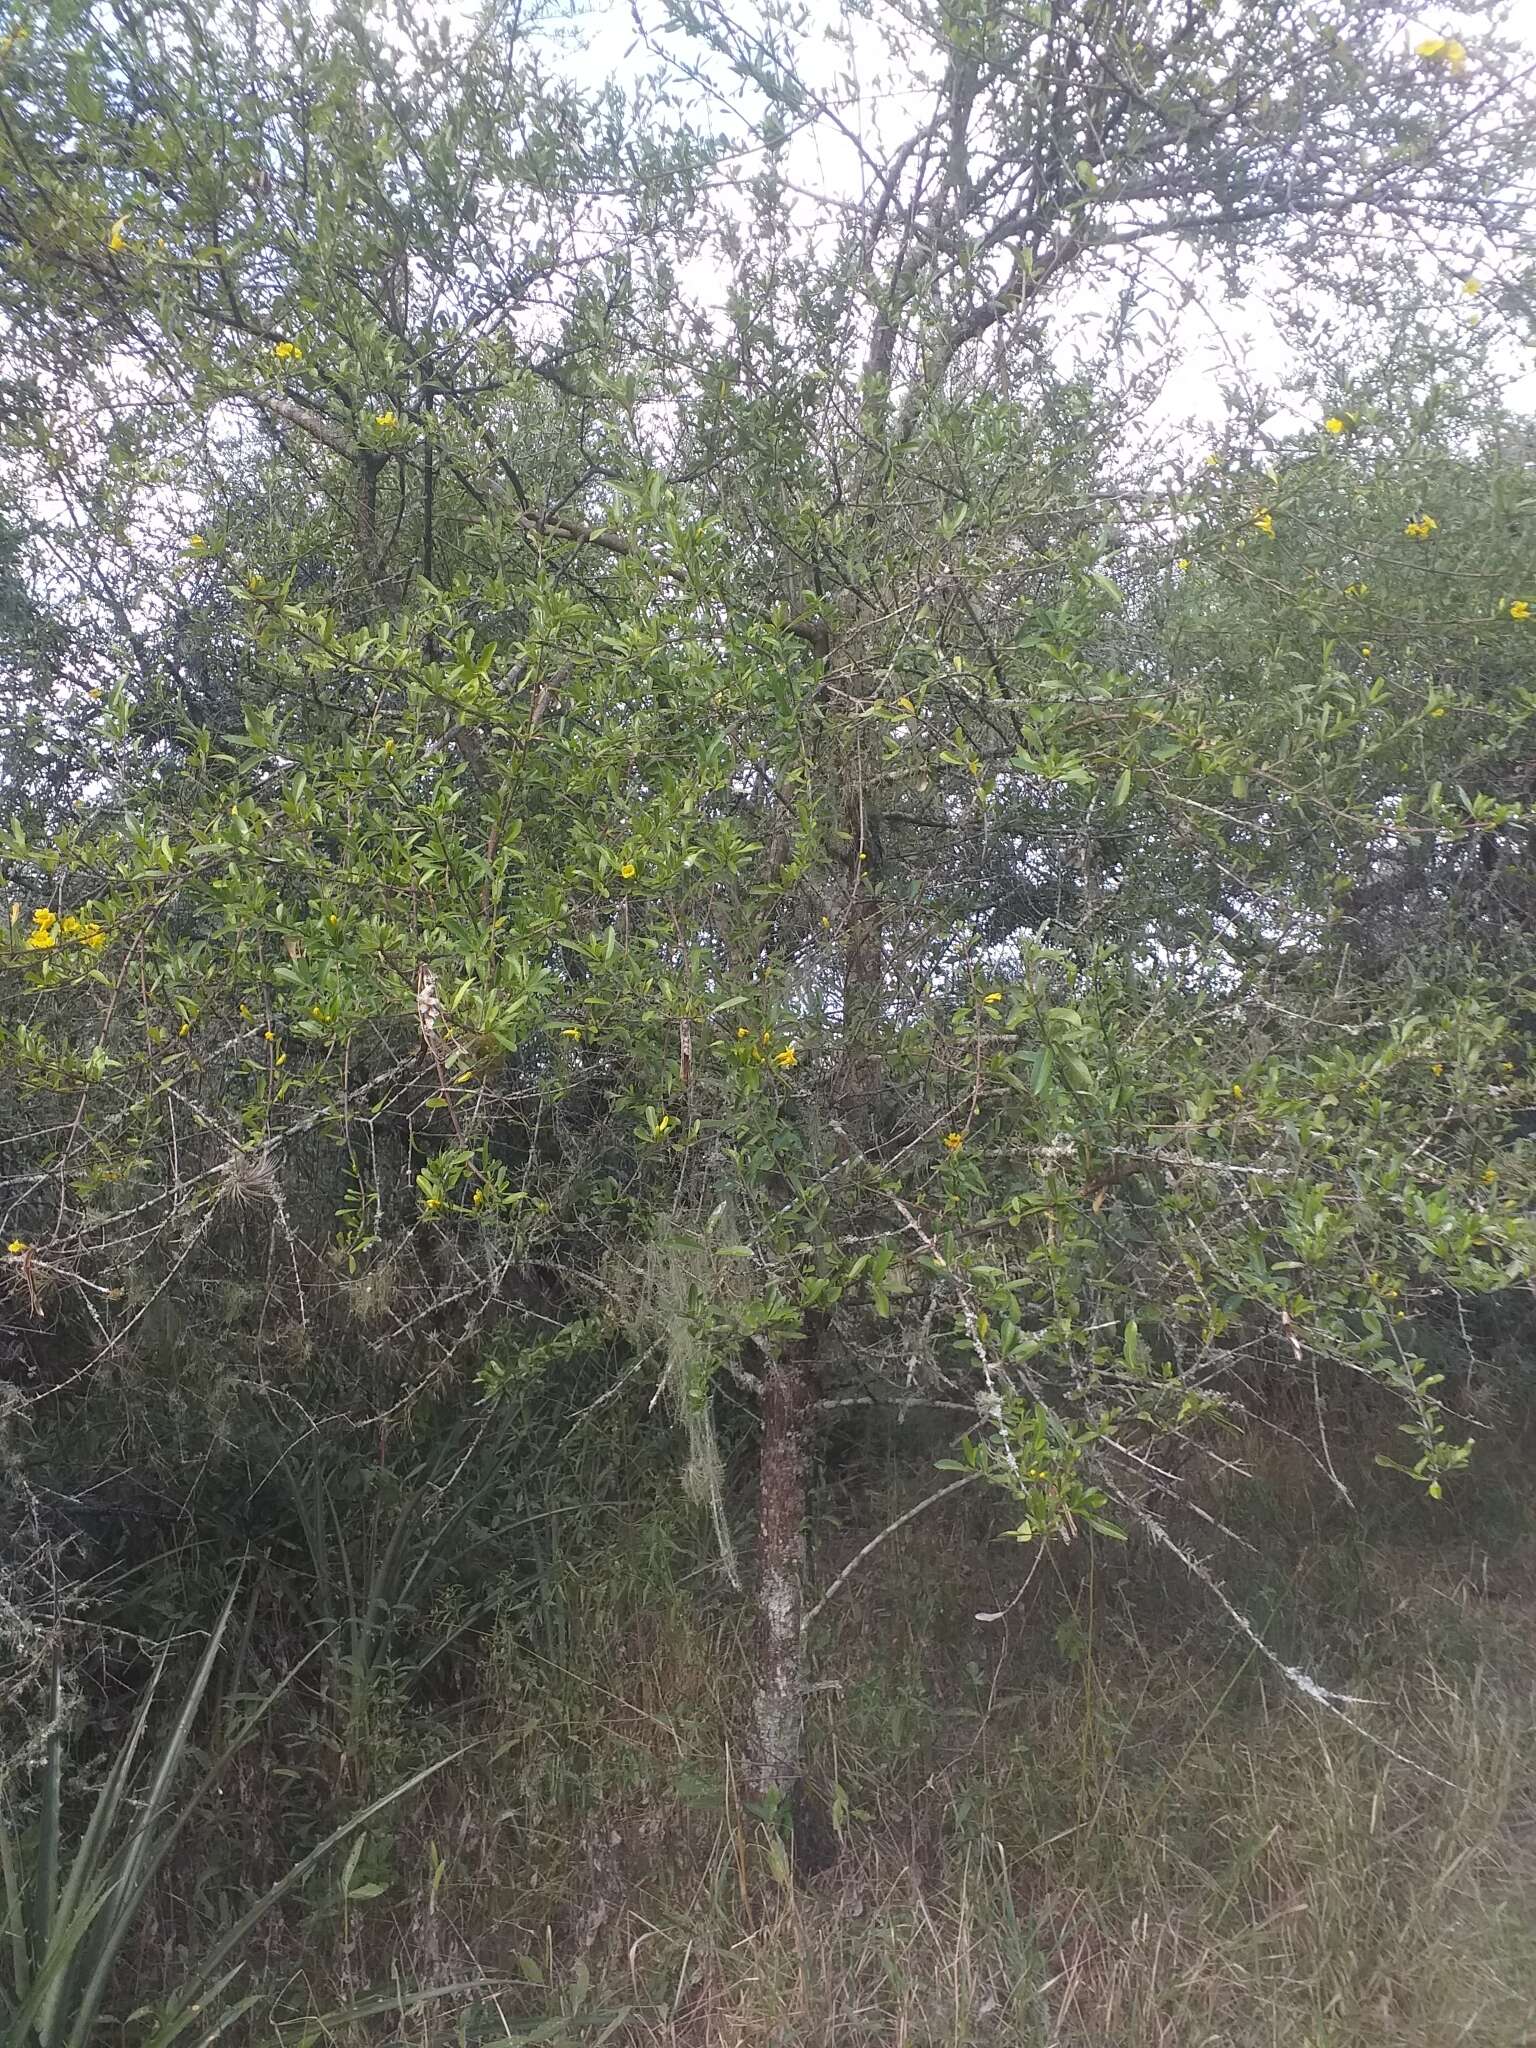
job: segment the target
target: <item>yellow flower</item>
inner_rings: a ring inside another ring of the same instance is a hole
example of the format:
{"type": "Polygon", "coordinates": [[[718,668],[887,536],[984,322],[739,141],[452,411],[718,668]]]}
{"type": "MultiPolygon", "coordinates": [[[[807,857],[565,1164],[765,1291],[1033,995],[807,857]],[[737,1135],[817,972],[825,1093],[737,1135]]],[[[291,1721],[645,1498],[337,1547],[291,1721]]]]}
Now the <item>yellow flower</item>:
{"type": "Polygon", "coordinates": [[[40,928],[33,931],[26,940],[26,948],[34,950],[50,950],[57,944],[55,935],[51,930],[40,928]]]}
{"type": "Polygon", "coordinates": [[[1273,537],[1275,530],[1273,515],[1267,508],[1260,508],[1254,515],[1253,524],[1265,537],[1273,537]]]}
{"type": "Polygon", "coordinates": [[[1426,539],[1434,532],[1438,530],[1438,523],[1431,515],[1421,514],[1417,519],[1409,521],[1404,528],[1405,535],[1422,540],[1426,539]]]}
{"type": "Polygon", "coordinates": [[[1444,1066],[1443,1062],[1436,1061],[1432,1065],[1431,1071],[1434,1076],[1439,1077],[1443,1075],[1444,1071],[1444,1066]]]}
{"type": "Polygon", "coordinates": [[[22,1254],[27,1248],[26,1242],[16,1238],[8,1243],[7,1250],[13,1256],[22,1254]]]}
{"type": "Polygon", "coordinates": [[[952,1153],[956,1153],[963,1147],[964,1139],[962,1134],[952,1130],[944,1136],[943,1143],[945,1148],[952,1153]]]}
{"type": "Polygon", "coordinates": [[[1176,567],[1180,572],[1184,572],[1188,570],[1190,566],[1190,559],[1186,557],[1180,557],[1176,563],[1176,567]]]}
{"type": "Polygon", "coordinates": [[[482,1205],[484,1201],[484,1190],[478,1187],[472,1191],[471,1199],[472,1205],[478,1207],[482,1205]]]}
{"type": "Polygon", "coordinates": [[[265,1042],[275,1042],[276,1035],[271,1029],[265,1029],[262,1035],[265,1042]]]}
{"type": "Polygon", "coordinates": [[[1346,430],[1347,422],[1342,418],[1335,415],[1327,418],[1324,423],[1325,432],[1334,436],[1342,435],[1346,430]]]}
{"type": "Polygon", "coordinates": [[[57,922],[56,914],[48,907],[39,907],[32,912],[32,920],[34,925],[45,930],[51,929],[57,922]]]}
{"type": "Polygon", "coordinates": [[[1240,1102],[1243,1098],[1243,1090],[1240,1084],[1233,1083],[1231,1089],[1232,1097],[1240,1102]]]}
{"type": "Polygon", "coordinates": [[[773,1055],[774,1064],[782,1069],[787,1070],[797,1065],[797,1055],[793,1045],[786,1045],[773,1055]]]}
{"type": "Polygon", "coordinates": [[[750,1036],[748,1027],[741,1025],[737,1027],[736,1036],[738,1040],[744,1039],[750,1036]]]}
{"type": "Polygon", "coordinates": [[[65,917],[59,927],[61,934],[66,937],[78,937],[82,930],[81,922],[78,917],[71,914],[65,917]]]}
{"type": "Polygon", "coordinates": [[[562,1029],[561,1036],[570,1040],[579,1040],[581,1035],[579,1027],[569,1026],[562,1029]]]}
{"type": "Polygon", "coordinates": [[[92,926],[83,935],[83,943],[93,950],[100,950],[107,943],[107,933],[100,926],[92,926]]]}
{"type": "Polygon", "coordinates": [[[627,861],[620,866],[618,871],[621,878],[627,880],[634,878],[636,871],[636,864],[631,861],[627,861]]]}
{"type": "Polygon", "coordinates": [[[1415,45],[1415,54],[1425,61],[1444,63],[1453,73],[1460,74],[1465,68],[1467,55],[1464,45],[1454,38],[1430,37],[1415,45]]]}
{"type": "Polygon", "coordinates": [[[1476,297],[1483,288],[1481,280],[1475,277],[1469,277],[1463,281],[1461,289],[1463,294],[1470,297],[1476,297]]]}
{"type": "Polygon", "coordinates": [[[1436,705],[1430,708],[1429,716],[1433,718],[1441,718],[1445,716],[1447,707],[1443,705],[1436,705]]]}
{"type": "Polygon", "coordinates": [[[186,545],[189,551],[196,553],[206,549],[207,543],[205,536],[200,533],[194,533],[188,537],[186,545]]]}
{"type": "Polygon", "coordinates": [[[985,1005],[997,1005],[1003,1001],[1002,991],[989,991],[982,997],[985,1005]]]}
{"type": "Polygon", "coordinates": [[[1517,600],[1509,605],[1509,616],[1513,619],[1521,621],[1529,620],[1532,615],[1531,603],[1526,600],[1517,600]]]}
{"type": "Polygon", "coordinates": [[[284,339],[274,345],[273,353],[277,360],[287,362],[301,361],[303,357],[303,348],[298,344],[284,339]]]}
{"type": "Polygon", "coordinates": [[[374,415],[374,424],[381,429],[393,429],[398,423],[397,416],[393,410],[385,410],[374,415]]]}
{"type": "Polygon", "coordinates": [[[1484,1170],[1481,1177],[1485,1184],[1493,1184],[1497,1179],[1497,1175],[1496,1170],[1490,1167],[1484,1170]]]}

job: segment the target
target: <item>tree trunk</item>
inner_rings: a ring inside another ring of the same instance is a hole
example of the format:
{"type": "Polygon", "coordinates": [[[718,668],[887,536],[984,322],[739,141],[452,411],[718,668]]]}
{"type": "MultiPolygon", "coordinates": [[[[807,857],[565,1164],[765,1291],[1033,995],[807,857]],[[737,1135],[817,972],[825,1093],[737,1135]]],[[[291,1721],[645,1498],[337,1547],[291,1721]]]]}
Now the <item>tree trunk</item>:
{"type": "Polygon", "coordinates": [[[792,1797],[801,1773],[805,1699],[802,1632],[805,1519],[807,1500],[807,1433],[811,1406],[813,1337],[807,1336],[787,1348],[769,1365],[762,1398],[759,1467],[757,1612],[757,1673],[751,1782],[756,1797],[792,1797]]]}

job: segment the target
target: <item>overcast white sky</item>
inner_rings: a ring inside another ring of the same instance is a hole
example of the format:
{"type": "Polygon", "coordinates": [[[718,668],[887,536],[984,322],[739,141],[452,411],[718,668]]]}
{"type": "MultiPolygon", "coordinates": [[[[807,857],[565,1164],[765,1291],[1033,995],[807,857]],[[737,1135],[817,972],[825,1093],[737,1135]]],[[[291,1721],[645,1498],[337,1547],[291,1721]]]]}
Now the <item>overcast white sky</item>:
{"type": "MultiPolygon", "coordinates": [[[[1272,316],[1262,270],[1254,278],[1255,289],[1239,307],[1208,284],[1182,308],[1176,303],[1185,282],[1200,284],[1192,251],[1169,262],[1169,312],[1176,321],[1178,366],[1141,426],[1149,436],[1211,439],[1227,414],[1230,393],[1282,386],[1287,380],[1289,349],[1272,316]]],[[[561,64],[585,85],[649,71],[652,60],[637,38],[635,5],[571,2],[559,47],[561,64]]],[[[891,52],[880,34],[878,7],[873,20],[852,20],[860,98],[849,110],[860,129],[894,146],[919,120],[928,89],[921,82],[892,76],[891,52]]],[[[787,174],[808,190],[854,196],[863,176],[856,153],[823,123],[791,143],[787,174]]],[[[1429,303],[1442,300],[1447,321],[1476,321],[1487,317],[1487,299],[1479,306],[1461,295],[1464,275],[1475,274],[1477,251],[1467,251],[1465,265],[1451,264],[1440,277],[1424,276],[1429,303]]],[[[1475,65],[1478,37],[1488,32],[1485,15],[1460,9],[1452,20],[1426,11],[1405,35],[1405,50],[1426,35],[1458,35],[1475,65]]],[[[1509,402],[1536,412],[1536,370],[1527,351],[1512,346],[1508,358],[1509,402]]],[[[1536,0],[1524,0],[1503,27],[1528,39],[1536,59],[1536,0]]],[[[1317,425],[1316,419],[1280,405],[1264,424],[1277,436],[1317,425]]],[[[848,20],[831,0],[813,0],[806,16],[848,20]]],[[[828,44],[828,78],[841,74],[847,61],[845,50],[828,44]]],[[[737,87],[707,114],[718,122],[742,94],[737,87]]],[[[653,0],[637,0],[642,20],[654,22],[662,12],[653,0]]],[[[744,0],[733,10],[739,20],[751,20],[755,0],[744,0]]],[[[711,280],[703,273],[690,281],[707,297],[711,280]]]]}

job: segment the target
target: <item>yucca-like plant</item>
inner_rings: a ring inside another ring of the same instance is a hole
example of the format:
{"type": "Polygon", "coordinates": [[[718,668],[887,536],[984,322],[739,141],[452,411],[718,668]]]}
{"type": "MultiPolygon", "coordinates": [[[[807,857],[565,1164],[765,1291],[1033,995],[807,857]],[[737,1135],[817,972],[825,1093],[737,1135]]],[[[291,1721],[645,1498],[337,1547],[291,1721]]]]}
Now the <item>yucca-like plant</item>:
{"type": "MultiPolygon", "coordinates": [[[[281,1691],[281,1685],[260,1699],[188,1790],[177,1792],[192,1753],[191,1732],[225,1635],[236,1596],[227,1600],[172,1721],[154,1746],[145,1742],[168,1653],[163,1650],[78,1838],[72,1838],[64,1813],[62,1736],[57,1670],[39,1808],[34,1824],[23,1826],[10,1802],[0,1799],[0,1869],[5,1913],[0,1933],[0,2031],[7,2048],[86,2048],[102,2019],[107,1992],[150,1888],[210,1790],[281,1691]]],[[[338,1845],[440,1768],[444,1758],[404,1780],[340,1824],[292,1866],[211,1944],[151,2023],[141,2048],[164,2048],[193,2028],[200,2043],[214,2039],[260,2000],[259,1989],[236,1990],[242,1945],[260,1922],[338,1845]]]]}

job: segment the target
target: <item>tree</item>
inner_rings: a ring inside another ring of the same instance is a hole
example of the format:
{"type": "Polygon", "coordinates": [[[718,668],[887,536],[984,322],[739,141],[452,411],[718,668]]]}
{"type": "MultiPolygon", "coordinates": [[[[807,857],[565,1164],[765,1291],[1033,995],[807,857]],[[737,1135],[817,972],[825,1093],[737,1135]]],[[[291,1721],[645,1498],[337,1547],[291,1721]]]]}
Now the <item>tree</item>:
{"type": "Polygon", "coordinates": [[[757,1786],[788,1795],[803,1757],[807,1448],[827,1403],[928,1399],[975,1417],[958,1463],[1009,1495],[1020,1540],[1137,1528],[1216,1582],[1172,1520],[1171,1445],[1204,1447],[1272,1374],[1390,1395],[1429,1493],[1465,1460],[1415,1333],[1449,1289],[1495,1291],[1528,1269],[1518,982],[1451,880],[1524,847],[1529,520],[1518,470],[1470,415],[1435,425],[1436,365],[1397,418],[1359,375],[1288,439],[1236,414],[1215,464],[1137,452],[1134,418],[1184,334],[1145,352],[1159,272],[1307,281],[1319,330],[1348,305],[1377,343],[1402,350],[1374,241],[1388,226],[1420,237],[1410,312],[1459,298],[1473,238],[1505,331],[1523,318],[1532,109],[1507,48],[1408,41],[1399,9],[1175,8],[1126,4],[882,12],[877,30],[911,127],[887,135],[860,22],[834,22],[835,83],[802,24],[688,9],[655,28],[657,64],[695,113],[585,99],[541,69],[515,21],[395,46],[362,18],[192,24],[177,10],[58,20],[11,49],[0,227],[8,336],[34,379],[9,441],[76,519],[77,602],[118,650],[75,825],[17,843],[7,1057],[48,1116],[12,1191],[10,1275],[27,1301],[67,1300],[83,1359],[127,1357],[164,1310],[251,1255],[250,1211],[266,1216],[261,1323],[234,1332],[260,1371],[329,1372],[350,1415],[387,1411],[473,1363],[486,1394],[613,1327],[657,1345],[723,1527],[709,1416],[721,1382],[759,1405],[757,1786]],[[1448,914],[1364,949],[1374,891],[1418,868],[1448,914]],[[98,468],[63,433],[84,392],[113,421],[98,468]],[[807,199],[805,166],[836,147],[850,190],[807,199]],[[186,715],[213,674],[233,714],[216,731],[186,715]],[[392,1377],[313,1365],[321,1338],[392,1377]],[[1452,619],[1424,570],[1471,580],[1452,619]]]}

